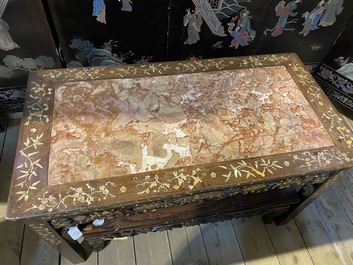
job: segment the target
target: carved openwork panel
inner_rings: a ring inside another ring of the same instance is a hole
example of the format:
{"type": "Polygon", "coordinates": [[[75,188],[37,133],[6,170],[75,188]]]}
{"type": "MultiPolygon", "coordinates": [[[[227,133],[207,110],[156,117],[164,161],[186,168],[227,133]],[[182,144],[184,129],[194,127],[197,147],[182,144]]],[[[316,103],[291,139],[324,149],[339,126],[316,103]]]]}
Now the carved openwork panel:
{"type": "Polygon", "coordinates": [[[321,184],[326,181],[329,177],[333,175],[333,172],[326,172],[328,173],[317,174],[290,178],[278,181],[265,182],[260,184],[242,186],[211,191],[207,192],[176,197],[165,200],[157,200],[157,201],[133,204],[125,207],[120,207],[111,209],[107,209],[103,211],[96,211],[88,213],[84,213],[74,216],[70,216],[63,218],[56,218],[50,221],[55,228],[61,228],[71,224],[87,224],[97,219],[103,219],[108,220],[123,216],[128,216],[157,210],[157,209],[176,206],[180,206],[196,202],[201,202],[213,200],[219,200],[239,194],[245,195],[249,193],[259,193],[266,192],[271,190],[287,188],[295,184],[299,186],[303,186],[317,184],[321,184]]]}

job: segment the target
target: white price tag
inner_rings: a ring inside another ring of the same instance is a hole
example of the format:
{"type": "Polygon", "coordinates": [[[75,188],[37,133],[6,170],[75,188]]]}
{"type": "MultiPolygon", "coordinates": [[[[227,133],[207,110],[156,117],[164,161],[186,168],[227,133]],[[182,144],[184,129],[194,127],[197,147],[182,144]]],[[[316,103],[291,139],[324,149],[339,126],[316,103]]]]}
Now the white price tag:
{"type": "Polygon", "coordinates": [[[93,221],[93,225],[96,226],[102,226],[104,223],[104,219],[96,219],[93,221]]]}
{"type": "Polygon", "coordinates": [[[83,236],[82,232],[79,230],[77,226],[75,226],[71,227],[68,231],[68,233],[73,240],[77,240],[78,239],[82,236],[83,236]]]}

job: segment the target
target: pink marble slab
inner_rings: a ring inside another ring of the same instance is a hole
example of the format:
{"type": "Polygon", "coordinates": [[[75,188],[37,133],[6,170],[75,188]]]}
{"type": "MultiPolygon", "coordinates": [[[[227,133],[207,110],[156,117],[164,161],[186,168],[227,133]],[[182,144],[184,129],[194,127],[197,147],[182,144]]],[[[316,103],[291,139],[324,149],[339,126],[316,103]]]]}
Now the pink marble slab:
{"type": "Polygon", "coordinates": [[[161,169],[218,162],[325,147],[334,145],[328,133],[284,66],[269,67],[200,73],[78,82],[61,85],[55,90],[55,102],[51,136],[48,184],[55,185],[72,182],[97,179],[161,169]]]}

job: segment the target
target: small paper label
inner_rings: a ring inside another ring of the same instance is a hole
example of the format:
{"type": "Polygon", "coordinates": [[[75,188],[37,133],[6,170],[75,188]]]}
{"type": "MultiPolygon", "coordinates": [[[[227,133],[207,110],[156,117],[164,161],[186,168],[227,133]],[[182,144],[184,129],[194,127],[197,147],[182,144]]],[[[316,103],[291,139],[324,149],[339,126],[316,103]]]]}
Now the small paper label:
{"type": "Polygon", "coordinates": [[[71,227],[68,231],[68,233],[73,240],[77,240],[78,239],[82,236],[83,236],[82,232],[76,227],[78,226],[75,226],[71,227]]]}
{"type": "Polygon", "coordinates": [[[104,219],[96,219],[93,221],[93,225],[96,226],[102,226],[104,223],[104,219]]]}

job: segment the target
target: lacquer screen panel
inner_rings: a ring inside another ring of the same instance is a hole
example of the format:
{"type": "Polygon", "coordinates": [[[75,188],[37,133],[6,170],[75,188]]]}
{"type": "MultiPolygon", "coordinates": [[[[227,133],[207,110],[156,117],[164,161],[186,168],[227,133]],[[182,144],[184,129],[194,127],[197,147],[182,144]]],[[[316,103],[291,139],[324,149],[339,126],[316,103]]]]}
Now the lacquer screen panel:
{"type": "Polygon", "coordinates": [[[168,12],[168,1],[162,0],[136,1],[120,0],[46,0],[48,1],[66,64],[69,67],[108,65],[119,65],[127,63],[142,63],[160,61],[165,61],[165,56],[168,12]]]}
{"type": "Polygon", "coordinates": [[[328,1],[316,0],[308,1],[294,0],[290,1],[274,0],[268,10],[266,18],[263,24],[262,32],[259,33],[257,42],[254,50],[254,54],[292,52],[296,53],[305,64],[311,64],[314,66],[322,61],[327,53],[331,50],[333,45],[352,17],[353,7],[352,2],[348,0],[332,0],[328,1]]]}
{"type": "Polygon", "coordinates": [[[212,58],[229,57],[252,54],[261,31],[268,9],[271,4],[271,0],[257,0],[253,1],[243,0],[217,0],[213,1],[201,0],[171,0],[168,36],[167,60],[182,60],[200,58],[212,58]]]}
{"type": "MultiPolygon", "coordinates": [[[[25,87],[28,79],[28,74],[32,71],[61,67],[61,63],[57,54],[53,37],[41,0],[28,0],[24,1],[6,0],[0,0],[0,88],[11,87],[25,87]]],[[[17,91],[14,90],[6,92],[4,96],[0,94],[0,99],[4,99],[11,104],[11,100],[15,98],[20,98],[22,102],[23,95],[19,88],[17,91]],[[10,95],[9,99],[5,98],[10,95]]],[[[22,110],[22,106],[18,107],[14,106],[8,110],[22,110]]],[[[7,111],[7,107],[0,107],[0,109],[7,111]]]]}

